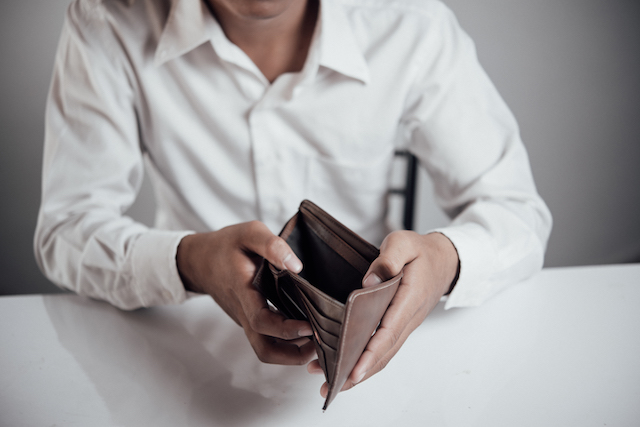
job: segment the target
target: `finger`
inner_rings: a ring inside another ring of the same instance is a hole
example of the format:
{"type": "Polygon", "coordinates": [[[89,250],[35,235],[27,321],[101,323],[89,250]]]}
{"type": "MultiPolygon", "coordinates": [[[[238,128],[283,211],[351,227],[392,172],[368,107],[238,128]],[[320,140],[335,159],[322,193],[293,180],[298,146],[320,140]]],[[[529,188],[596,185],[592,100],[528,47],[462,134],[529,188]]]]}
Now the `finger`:
{"type": "MultiPolygon", "coordinates": [[[[419,316],[415,316],[408,328],[405,328],[403,332],[390,349],[385,351],[386,346],[382,343],[374,341],[378,335],[378,340],[383,341],[382,336],[384,332],[379,336],[380,329],[373,337],[351,373],[342,387],[340,391],[346,391],[369,378],[385,368],[388,363],[392,359],[402,346],[410,334],[416,327],[420,325],[419,316]],[[381,355],[376,355],[376,350],[380,350],[385,353],[381,355]]],[[[323,372],[317,360],[313,360],[307,367],[308,372],[315,374],[323,372]]],[[[326,398],[328,391],[328,385],[325,381],[320,391],[321,396],[326,398]]]]}
{"type": "Polygon", "coordinates": [[[260,334],[283,339],[290,340],[302,337],[307,337],[312,335],[311,325],[308,322],[294,319],[288,319],[281,314],[274,312],[269,308],[263,295],[256,288],[247,288],[237,294],[244,316],[244,321],[240,324],[246,329],[248,328],[260,334]]]}
{"type": "Polygon", "coordinates": [[[348,379],[342,387],[341,392],[349,389],[373,376],[385,368],[391,360],[397,353],[413,330],[421,324],[420,317],[416,316],[412,321],[408,328],[405,329],[394,346],[381,356],[376,356],[373,351],[365,350],[348,379]],[[361,366],[367,366],[364,368],[361,366]]]}
{"type": "Polygon", "coordinates": [[[309,373],[314,375],[323,374],[324,372],[321,367],[319,362],[317,359],[313,359],[307,366],[307,370],[309,373]]]}
{"type": "Polygon", "coordinates": [[[256,354],[261,361],[265,363],[285,365],[302,365],[308,363],[315,354],[315,344],[311,341],[301,346],[299,346],[293,343],[258,334],[252,331],[245,332],[256,354]]]}
{"type": "Polygon", "coordinates": [[[310,342],[310,337],[303,337],[299,338],[290,340],[283,340],[288,343],[296,345],[299,347],[305,345],[310,342]]]}
{"type": "Polygon", "coordinates": [[[373,261],[363,279],[363,288],[374,286],[397,275],[401,272],[405,265],[413,261],[417,256],[417,251],[414,244],[416,233],[408,231],[398,231],[390,234],[385,238],[380,248],[380,255],[373,261]]]}
{"type": "Polygon", "coordinates": [[[419,269],[410,264],[405,270],[401,283],[382,320],[379,328],[369,342],[363,354],[350,375],[351,384],[355,384],[382,370],[395,354],[412,331],[419,326],[434,305],[426,295],[427,291],[424,287],[412,286],[419,277],[419,269]]]}
{"type": "Polygon", "coordinates": [[[328,394],[329,387],[327,382],[326,382],[321,386],[320,393],[323,398],[326,398],[328,394]]]}
{"type": "Polygon", "coordinates": [[[248,222],[241,238],[241,244],[244,249],[261,256],[275,266],[281,269],[286,269],[298,273],[302,270],[302,263],[286,242],[280,237],[273,234],[266,225],[258,221],[248,222]]]}
{"type": "MultiPolygon", "coordinates": [[[[320,393],[323,398],[326,398],[328,394],[329,388],[329,386],[327,382],[326,382],[321,386],[320,393]]],[[[355,384],[350,383],[348,379],[343,386],[340,391],[345,391],[353,387],[355,384]]]]}

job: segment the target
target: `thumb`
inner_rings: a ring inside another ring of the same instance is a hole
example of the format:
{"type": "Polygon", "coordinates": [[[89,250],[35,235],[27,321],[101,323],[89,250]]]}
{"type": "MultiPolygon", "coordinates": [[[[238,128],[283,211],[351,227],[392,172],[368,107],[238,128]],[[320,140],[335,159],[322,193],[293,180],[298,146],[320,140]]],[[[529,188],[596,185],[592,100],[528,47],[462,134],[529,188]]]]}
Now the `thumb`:
{"type": "Polygon", "coordinates": [[[252,252],[263,257],[268,261],[279,268],[289,270],[298,273],[302,270],[302,263],[287,243],[280,237],[273,234],[263,222],[255,221],[248,223],[243,238],[242,246],[252,252]]]}
{"type": "Polygon", "coordinates": [[[404,264],[398,267],[387,258],[381,254],[370,266],[363,279],[363,288],[373,287],[391,278],[400,273],[404,264]]]}
{"type": "Polygon", "coordinates": [[[375,286],[399,274],[407,263],[411,262],[415,257],[413,253],[410,249],[411,245],[407,245],[407,236],[397,232],[394,232],[387,236],[380,247],[380,254],[372,263],[364,276],[362,284],[364,288],[375,286]]]}
{"type": "Polygon", "coordinates": [[[382,283],[382,280],[378,274],[374,271],[372,271],[371,266],[369,270],[364,276],[362,285],[364,289],[365,288],[372,287],[382,283]]]}

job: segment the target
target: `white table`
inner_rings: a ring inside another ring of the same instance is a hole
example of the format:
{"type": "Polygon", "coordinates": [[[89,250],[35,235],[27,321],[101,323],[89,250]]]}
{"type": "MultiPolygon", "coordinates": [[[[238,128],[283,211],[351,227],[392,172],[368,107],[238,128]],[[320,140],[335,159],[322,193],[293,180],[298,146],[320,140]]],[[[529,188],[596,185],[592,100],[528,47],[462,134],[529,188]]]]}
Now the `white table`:
{"type": "Polygon", "coordinates": [[[0,297],[0,426],[15,426],[379,426],[640,426],[640,264],[634,265],[549,269],[527,282],[513,286],[479,308],[443,310],[442,303],[411,337],[385,370],[350,391],[341,393],[324,414],[321,410],[323,400],[318,393],[323,377],[307,375],[305,367],[266,366],[258,361],[240,329],[207,297],[194,298],[183,305],[124,312],[102,303],[71,295],[0,297]]]}

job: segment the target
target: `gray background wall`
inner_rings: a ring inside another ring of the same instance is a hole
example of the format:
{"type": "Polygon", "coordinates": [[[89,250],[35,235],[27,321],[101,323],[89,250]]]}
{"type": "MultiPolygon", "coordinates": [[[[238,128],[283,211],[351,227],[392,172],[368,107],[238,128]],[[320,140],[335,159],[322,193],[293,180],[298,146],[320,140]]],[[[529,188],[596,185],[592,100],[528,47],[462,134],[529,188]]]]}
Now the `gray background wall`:
{"type": "MultiPolygon", "coordinates": [[[[640,2],[631,0],[446,0],[464,27],[476,41],[481,61],[520,122],[522,134],[528,149],[539,190],[554,215],[555,224],[546,259],[547,267],[640,261],[640,2]]],[[[0,294],[12,294],[57,291],[37,270],[32,251],[32,238],[39,200],[44,108],[56,45],[68,0],[3,0],[0,4],[0,203],[0,294]]],[[[422,230],[444,222],[443,215],[432,207],[430,196],[420,196],[418,228],[422,230]]],[[[140,197],[130,212],[135,218],[150,223],[154,201],[146,183],[140,197]]],[[[429,180],[422,176],[421,189],[429,189],[429,180]]]]}

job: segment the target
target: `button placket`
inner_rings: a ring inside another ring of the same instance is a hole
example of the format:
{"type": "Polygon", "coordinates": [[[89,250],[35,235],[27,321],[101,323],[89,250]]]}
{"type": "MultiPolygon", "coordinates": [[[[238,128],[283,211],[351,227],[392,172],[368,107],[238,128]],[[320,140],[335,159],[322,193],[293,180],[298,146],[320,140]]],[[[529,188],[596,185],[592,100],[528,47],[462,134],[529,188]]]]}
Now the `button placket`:
{"type": "MultiPolygon", "coordinates": [[[[278,116],[279,107],[284,103],[291,101],[292,93],[299,94],[299,76],[291,75],[283,75],[266,90],[263,97],[254,107],[249,116],[249,123],[254,156],[255,176],[260,218],[265,223],[273,230],[279,230],[286,216],[290,214],[287,209],[288,199],[293,196],[289,192],[299,193],[298,189],[299,183],[291,181],[291,168],[299,168],[299,165],[294,164],[299,157],[293,153],[282,151],[287,144],[283,139],[287,133],[280,127],[288,125],[282,118],[278,116]]],[[[300,202],[296,199],[296,206],[300,202]]]]}
{"type": "Polygon", "coordinates": [[[250,116],[251,133],[253,141],[253,146],[256,184],[261,220],[272,227],[271,224],[277,221],[278,213],[278,207],[276,195],[273,190],[279,186],[275,157],[273,153],[275,149],[269,123],[270,110],[261,106],[254,109],[250,116]]]}

